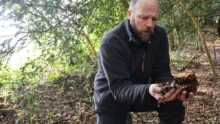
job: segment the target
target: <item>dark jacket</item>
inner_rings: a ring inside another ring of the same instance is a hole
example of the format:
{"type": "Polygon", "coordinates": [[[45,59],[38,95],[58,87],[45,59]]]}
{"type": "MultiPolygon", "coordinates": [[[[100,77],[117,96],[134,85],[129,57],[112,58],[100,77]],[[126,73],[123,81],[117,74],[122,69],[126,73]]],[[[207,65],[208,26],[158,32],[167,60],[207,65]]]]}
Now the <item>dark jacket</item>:
{"type": "Polygon", "coordinates": [[[129,109],[133,105],[143,105],[147,107],[158,102],[149,94],[150,78],[152,82],[159,82],[166,81],[174,79],[173,78],[170,72],[169,61],[169,52],[167,36],[165,31],[162,27],[156,26],[153,34],[149,42],[145,43],[141,41],[131,33],[129,20],[127,19],[104,35],[101,41],[100,48],[98,56],[98,71],[95,78],[94,85],[94,97],[95,107],[96,111],[106,111],[111,112],[120,111],[124,109],[129,109]],[[141,68],[144,67],[144,70],[141,68]]]}

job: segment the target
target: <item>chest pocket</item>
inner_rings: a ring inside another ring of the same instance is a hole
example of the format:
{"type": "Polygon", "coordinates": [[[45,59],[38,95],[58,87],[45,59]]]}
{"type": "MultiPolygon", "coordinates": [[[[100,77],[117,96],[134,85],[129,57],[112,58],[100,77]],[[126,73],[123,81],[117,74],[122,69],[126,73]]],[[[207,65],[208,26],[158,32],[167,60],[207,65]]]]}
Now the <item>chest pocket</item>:
{"type": "Polygon", "coordinates": [[[143,57],[144,51],[144,49],[136,48],[135,48],[134,44],[130,43],[127,43],[125,47],[124,45],[125,55],[129,71],[130,76],[131,78],[134,77],[134,76],[136,72],[140,72],[141,70],[141,65],[143,57]]]}

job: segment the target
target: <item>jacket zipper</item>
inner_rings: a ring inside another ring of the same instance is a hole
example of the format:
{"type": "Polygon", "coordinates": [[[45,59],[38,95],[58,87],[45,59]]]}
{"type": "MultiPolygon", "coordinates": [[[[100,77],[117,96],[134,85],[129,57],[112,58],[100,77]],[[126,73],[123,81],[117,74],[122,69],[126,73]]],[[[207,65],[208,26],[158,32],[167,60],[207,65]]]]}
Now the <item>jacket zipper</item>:
{"type": "MultiPolygon", "coordinates": [[[[145,51],[144,52],[142,60],[142,72],[146,71],[145,70],[145,58],[146,54],[145,51]]],[[[145,49],[144,50],[146,50],[149,44],[151,44],[151,41],[150,41],[146,44],[145,45],[145,49]]]]}
{"type": "Polygon", "coordinates": [[[144,72],[145,64],[145,50],[143,55],[142,62],[142,72],[144,72]]]}

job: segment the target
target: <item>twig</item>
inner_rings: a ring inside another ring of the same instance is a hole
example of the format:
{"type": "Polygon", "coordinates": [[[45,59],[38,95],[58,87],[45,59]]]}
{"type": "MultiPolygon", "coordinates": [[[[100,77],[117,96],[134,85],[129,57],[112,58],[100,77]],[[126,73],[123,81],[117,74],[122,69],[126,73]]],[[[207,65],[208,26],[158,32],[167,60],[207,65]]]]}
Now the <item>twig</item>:
{"type": "MultiPolygon", "coordinates": [[[[14,52],[13,51],[21,40],[22,40],[27,36],[30,34],[26,34],[26,35],[17,40],[14,46],[12,46],[7,52],[6,50],[7,53],[6,54],[1,56],[0,59],[1,62],[5,60],[5,58],[6,60],[8,56],[13,54],[14,52]]],[[[8,61],[5,62],[8,63],[8,61]]]]}
{"type": "Polygon", "coordinates": [[[205,53],[203,51],[201,54],[193,56],[193,57],[186,65],[182,67],[179,71],[182,71],[186,69],[193,60],[198,58],[199,57],[205,53]]]}
{"type": "MultiPolygon", "coordinates": [[[[12,112],[13,110],[10,111],[10,109],[8,115],[0,122],[4,122],[10,115],[10,114],[14,114],[12,112]]],[[[14,109],[14,111],[15,111],[15,110],[14,109]]]]}

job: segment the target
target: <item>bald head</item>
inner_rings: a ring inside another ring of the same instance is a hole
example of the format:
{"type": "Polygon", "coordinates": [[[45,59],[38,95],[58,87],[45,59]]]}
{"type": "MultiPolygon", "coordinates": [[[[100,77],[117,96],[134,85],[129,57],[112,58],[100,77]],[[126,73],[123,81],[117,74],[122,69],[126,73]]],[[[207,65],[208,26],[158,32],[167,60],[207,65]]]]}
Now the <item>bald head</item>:
{"type": "Polygon", "coordinates": [[[133,10],[134,11],[136,7],[136,5],[141,4],[155,5],[158,6],[158,10],[159,9],[159,5],[157,1],[158,0],[131,0],[129,6],[129,10],[133,10]]]}

